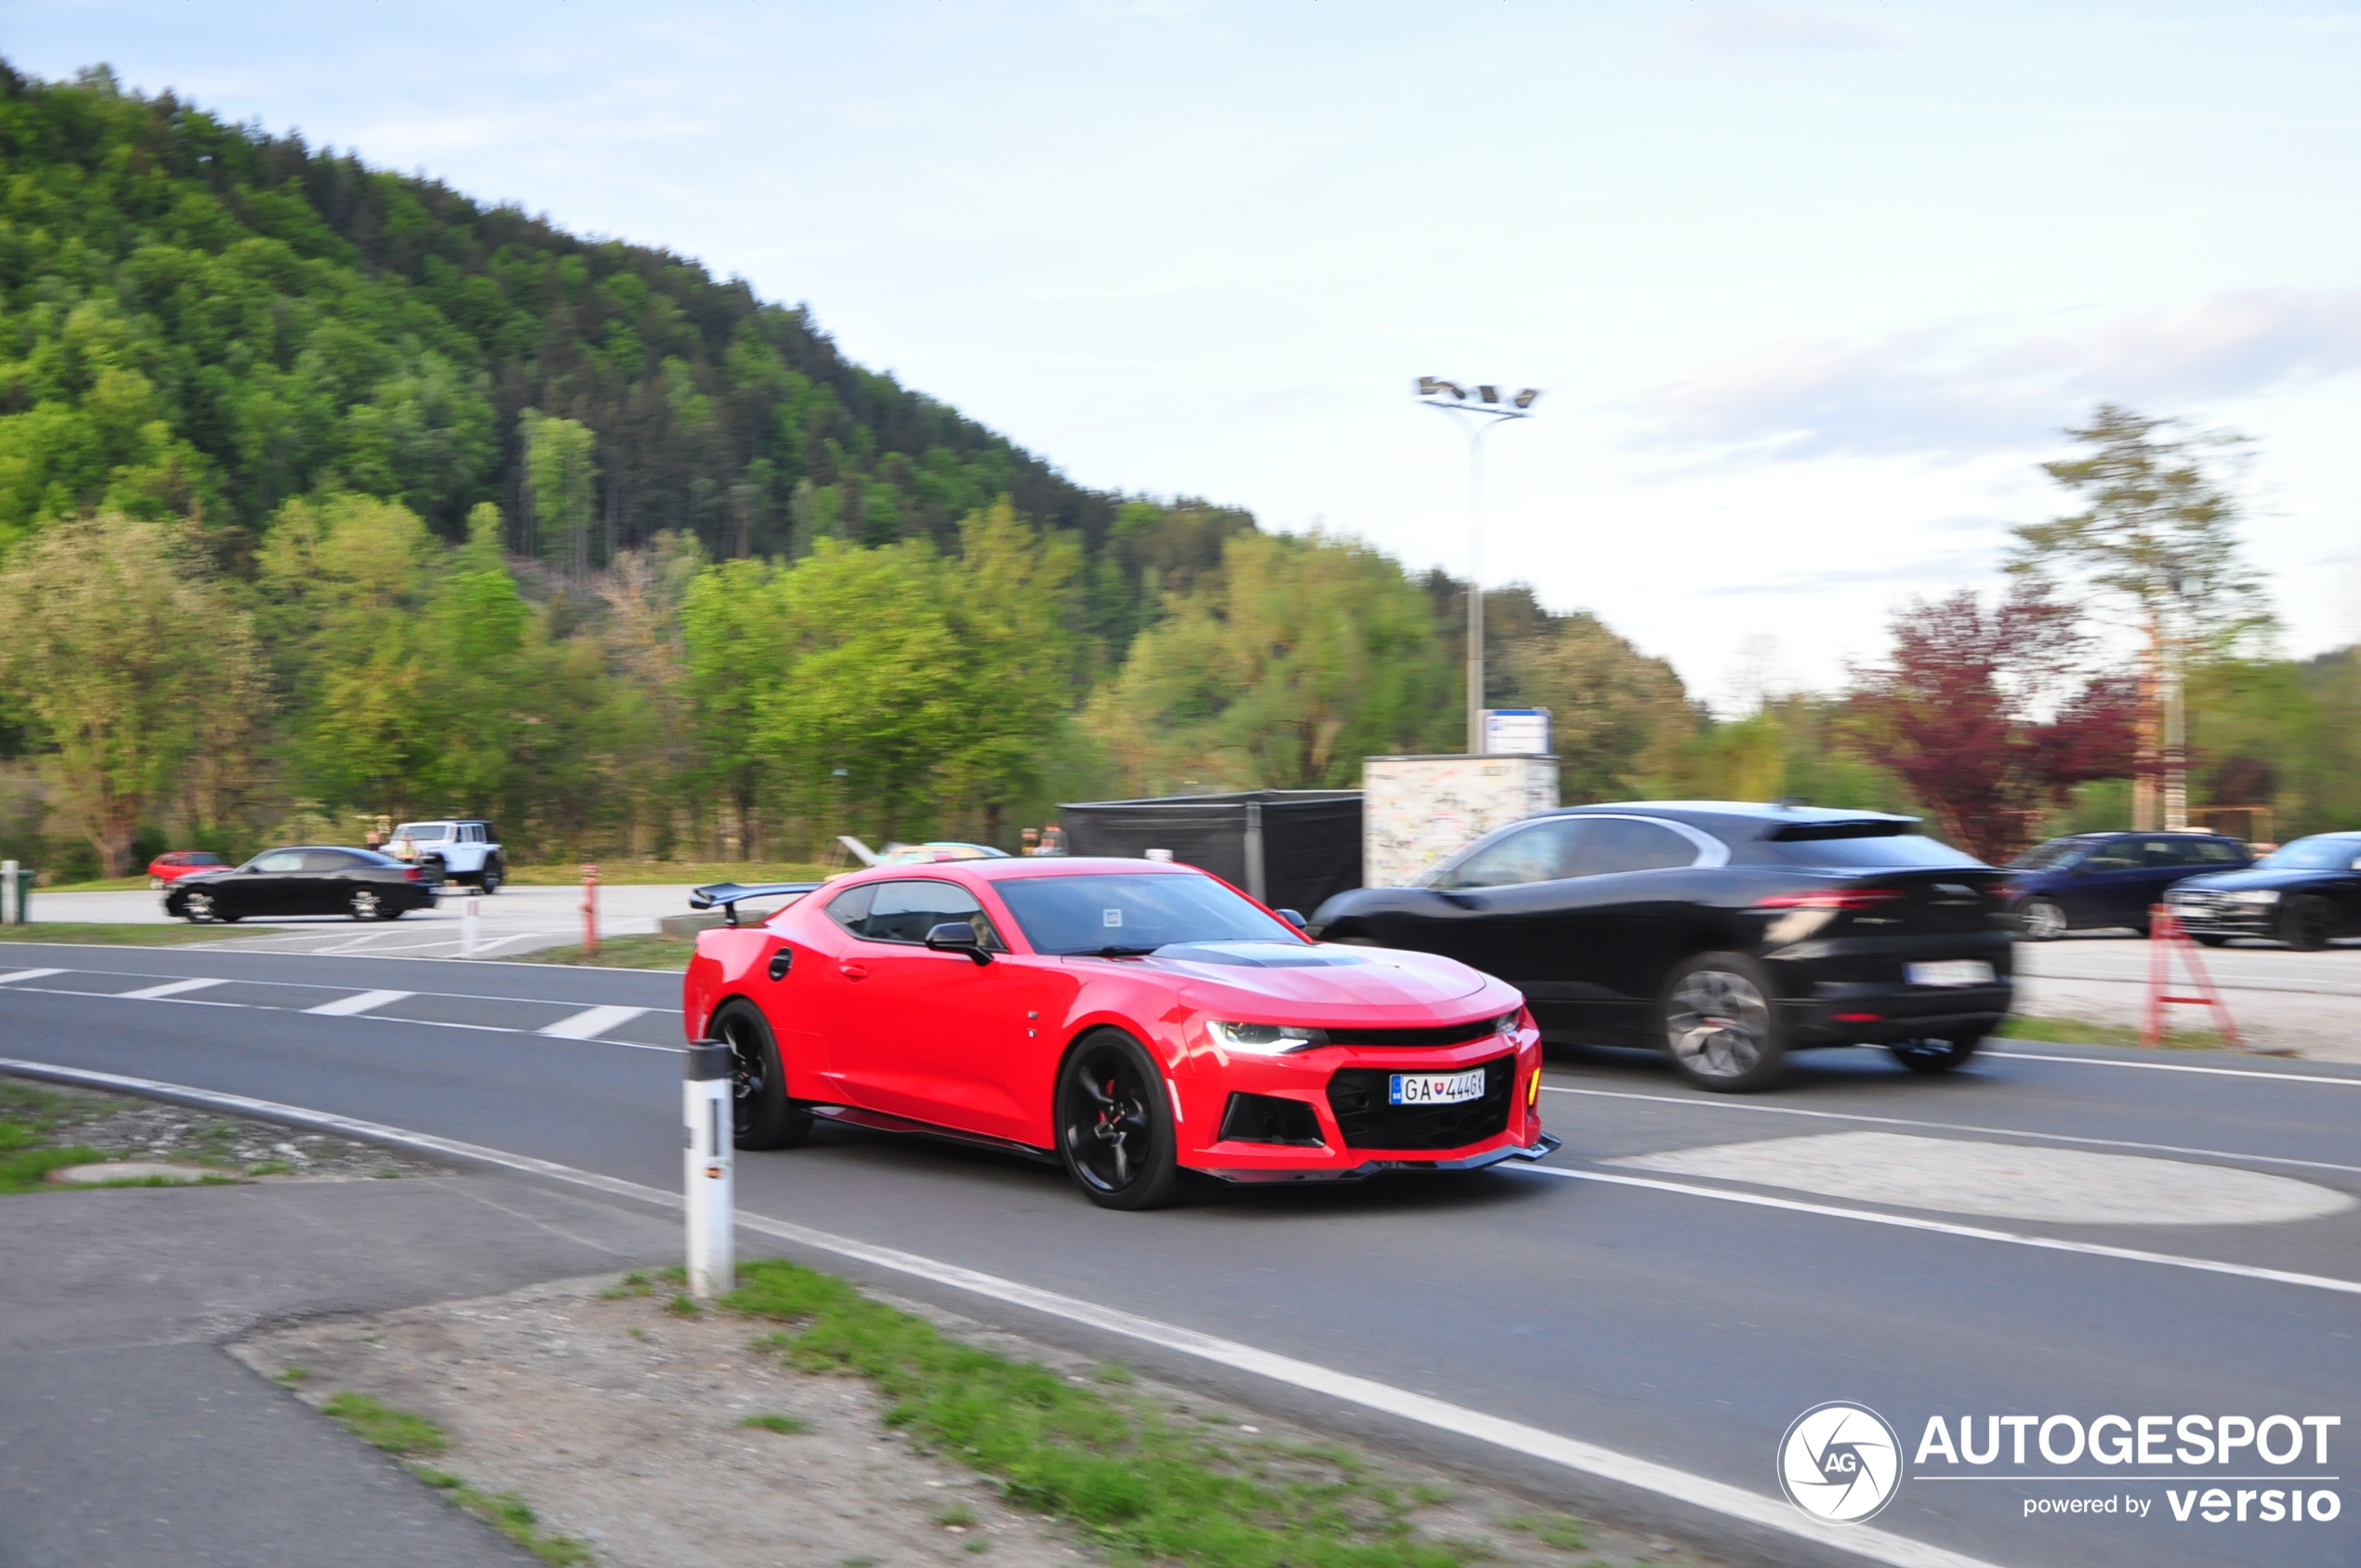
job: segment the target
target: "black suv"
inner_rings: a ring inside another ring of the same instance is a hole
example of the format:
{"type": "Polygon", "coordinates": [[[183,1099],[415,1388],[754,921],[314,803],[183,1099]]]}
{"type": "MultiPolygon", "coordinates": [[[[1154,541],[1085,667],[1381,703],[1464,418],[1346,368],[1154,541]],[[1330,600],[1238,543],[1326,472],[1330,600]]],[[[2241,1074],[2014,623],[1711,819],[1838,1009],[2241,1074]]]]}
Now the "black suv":
{"type": "Polygon", "coordinates": [[[1519,985],[1550,1042],[1650,1045],[1668,1050],[1691,1080],[1714,1090],[1757,1089],[1774,1080],[1788,1048],[1880,1043],[1915,1071],[1938,1073],[1964,1062],[2010,1008],[2011,934],[1993,867],[1913,831],[1916,819],[1866,812],[1733,802],[1636,802],[1577,807],[1538,815],[1497,831],[1437,864],[1416,887],[1348,890],[1324,903],[1308,928],[1318,939],[1443,953],[1519,985]]]}

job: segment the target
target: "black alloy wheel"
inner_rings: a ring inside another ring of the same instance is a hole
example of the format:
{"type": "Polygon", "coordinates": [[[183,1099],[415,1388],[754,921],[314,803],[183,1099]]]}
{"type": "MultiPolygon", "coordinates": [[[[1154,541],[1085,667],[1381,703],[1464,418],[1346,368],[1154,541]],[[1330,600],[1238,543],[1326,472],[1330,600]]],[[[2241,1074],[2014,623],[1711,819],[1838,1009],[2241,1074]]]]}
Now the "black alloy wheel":
{"type": "Polygon", "coordinates": [[[787,1099],[782,1061],[771,1025],[758,1008],[745,1000],[732,1000],[718,1009],[708,1029],[711,1036],[728,1046],[733,1058],[732,1076],[733,1142],[740,1149],[763,1150],[799,1146],[808,1140],[814,1119],[802,1105],[787,1099]]]}
{"type": "Polygon", "coordinates": [[[1970,1035],[1959,1038],[1928,1037],[1890,1043],[1888,1048],[1900,1062],[1914,1073],[1931,1074],[1951,1071],[1970,1061],[1983,1042],[1983,1035],[1970,1035]]]}
{"type": "Polygon", "coordinates": [[[2069,929],[2068,918],[2062,905],[2051,899],[2036,898],[2026,902],[2020,910],[2021,933],[2025,941],[2048,942],[2063,938],[2069,929]]]}
{"type": "Polygon", "coordinates": [[[1057,1108],[1060,1152],[1069,1174],[1095,1206],[1117,1210],[1141,1210],[1166,1205],[1176,1195],[1180,1181],[1167,1082],[1147,1051],[1131,1036],[1114,1029],[1101,1029],[1082,1039],[1062,1070],[1057,1108]]]}
{"type": "Polygon", "coordinates": [[[2279,935],[2288,946],[2298,951],[2320,951],[2328,946],[2333,926],[2331,911],[2325,900],[2305,896],[2287,899],[2281,912],[2279,935]]]}
{"type": "Polygon", "coordinates": [[[503,869],[497,857],[490,857],[483,863],[478,879],[481,889],[486,895],[497,894],[503,880],[503,869]]]}
{"type": "Polygon", "coordinates": [[[1748,1092],[1771,1086],[1785,1071],[1785,1040],[1772,1003],[1774,990],[1762,967],[1748,955],[1710,952],[1692,957],[1674,968],[1664,993],[1662,1015],[1667,1048],[1684,1075],[1700,1087],[1720,1092],[1748,1092]]]}

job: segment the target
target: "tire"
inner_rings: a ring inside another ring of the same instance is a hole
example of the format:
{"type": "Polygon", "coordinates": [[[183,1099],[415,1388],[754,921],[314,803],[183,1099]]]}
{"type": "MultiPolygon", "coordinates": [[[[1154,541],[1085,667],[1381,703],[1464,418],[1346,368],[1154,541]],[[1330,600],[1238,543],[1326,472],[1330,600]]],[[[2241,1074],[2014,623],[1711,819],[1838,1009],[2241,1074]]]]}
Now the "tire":
{"type": "Polygon", "coordinates": [[[348,895],[347,905],[351,917],[357,921],[381,920],[389,917],[386,913],[386,901],[373,889],[363,888],[354,889],[348,895]]]}
{"type": "Polygon", "coordinates": [[[2065,911],[2054,900],[2036,898],[2027,901],[2019,910],[2021,932],[2025,940],[2036,942],[2054,941],[2065,935],[2070,927],[2065,911]]]}
{"type": "Polygon", "coordinates": [[[1785,1070],[1786,1046],[1767,973],[1756,960],[1735,953],[1707,953],[1691,957],[1672,969],[1660,1004],[1666,1048],[1686,1078],[1699,1087],[1719,1092],[1751,1092],[1773,1085],[1785,1070]]]}
{"type": "Polygon", "coordinates": [[[217,903],[209,893],[199,891],[188,893],[182,900],[179,912],[182,917],[193,925],[222,921],[217,903]]]}
{"type": "Polygon", "coordinates": [[[733,1060],[732,1090],[734,1146],[745,1150],[768,1150],[799,1146],[808,1140],[814,1120],[800,1104],[786,1098],[783,1063],[772,1030],[758,1008],[743,1000],[732,1000],[718,1009],[708,1028],[709,1035],[730,1046],[733,1060]]]}
{"type": "Polygon", "coordinates": [[[1108,1209],[1137,1211],[1171,1203],[1180,1184],[1170,1101],[1163,1074],[1145,1048],[1123,1031],[1101,1028],[1082,1038],[1061,1067],[1056,1109],[1061,1157],[1069,1174],[1093,1204],[1108,1209]]]}
{"type": "Polygon", "coordinates": [[[2310,896],[2288,900],[2281,911],[2279,937],[2293,950],[2307,952],[2318,951],[2327,947],[2333,926],[2331,910],[2324,901],[2310,896]]]}
{"type": "Polygon", "coordinates": [[[1970,1061],[1983,1042],[1983,1035],[1971,1035],[1959,1038],[1924,1038],[1891,1043],[1888,1048],[1902,1064],[1917,1074],[1934,1074],[1953,1070],[1970,1061]]]}
{"type": "Polygon", "coordinates": [[[481,891],[487,896],[496,894],[501,887],[504,876],[504,870],[497,857],[488,857],[482,865],[477,878],[481,891]]]}
{"type": "Polygon", "coordinates": [[[2223,935],[2209,933],[2188,933],[2194,941],[2201,946],[2209,948],[2223,947],[2229,939],[2223,935]]]}

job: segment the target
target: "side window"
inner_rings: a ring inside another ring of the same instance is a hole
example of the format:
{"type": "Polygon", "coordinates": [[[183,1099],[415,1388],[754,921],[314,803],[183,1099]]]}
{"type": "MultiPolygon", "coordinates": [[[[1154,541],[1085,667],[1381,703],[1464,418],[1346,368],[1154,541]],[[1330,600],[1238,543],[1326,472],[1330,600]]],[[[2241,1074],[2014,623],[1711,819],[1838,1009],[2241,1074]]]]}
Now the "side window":
{"type": "Polygon", "coordinates": [[[1580,840],[1573,865],[1563,875],[1589,876],[1690,866],[1699,858],[1695,846],[1682,835],[1658,824],[1628,819],[1602,818],[1590,821],[1580,840]]]}
{"type": "Polygon", "coordinates": [[[2194,863],[2189,840],[2143,840],[2141,845],[2143,863],[2150,869],[2175,867],[2194,863]]]}
{"type": "Polygon", "coordinates": [[[1553,880],[1574,874],[1565,869],[1577,856],[1577,843],[1596,824],[1577,819],[1550,819],[1520,826],[1457,864],[1431,885],[1445,889],[1500,887],[1553,880]]]}
{"type": "Polygon", "coordinates": [[[965,889],[948,882],[913,879],[877,883],[875,897],[855,934],[871,941],[920,943],[938,924],[962,920],[971,926],[981,945],[991,950],[1002,950],[1001,942],[977,900],[965,889]]]}
{"type": "Polygon", "coordinates": [[[356,857],[338,850],[304,850],[301,858],[303,871],[313,873],[330,873],[350,870],[362,863],[356,857]]]}
{"type": "Polygon", "coordinates": [[[2088,870],[2094,872],[2118,871],[2139,867],[2142,863],[2141,841],[2136,839],[2112,840],[2097,848],[2083,863],[2088,870]]]}
{"type": "Polygon", "coordinates": [[[878,885],[869,884],[854,888],[835,897],[826,906],[826,913],[848,931],[857,935],[863,934],[863,926],[867,916],[878,885]]]}
{"type": "Polygon", "coordinates": [[[2205,865],[2233,865],[2240,863],[2241,856],[2233,845],[2218,839],[2196,839],[2189,842],[2186,847],[2191,863],[2205,865]]]}
{"type": "Polygon", "coordinates": [[[255,863],[255,870],[266,873],[292,873],[304,869],[304,855],[299,851],[287,850],[270,853],[255,863]]]}

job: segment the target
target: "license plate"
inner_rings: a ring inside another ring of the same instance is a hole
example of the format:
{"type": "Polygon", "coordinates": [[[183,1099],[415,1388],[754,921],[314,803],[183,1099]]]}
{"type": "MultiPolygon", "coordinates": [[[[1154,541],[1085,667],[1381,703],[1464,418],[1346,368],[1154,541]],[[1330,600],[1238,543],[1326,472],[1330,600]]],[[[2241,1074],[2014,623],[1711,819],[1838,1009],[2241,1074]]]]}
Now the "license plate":
{"type": "Polygon", "coordinates": [[[1483,1098],[1485,1087],[1485,1071],[1479,1069],[1450,1074],[1394,1074],[1390,1078],[1390,1103],[1399,1105],[1441,1104],[1460,1102],[1483,1098]]]}
{"type": "Polygon", "coordinates": [[[1909,964],[1906,968],[1907,982],[1914,985],[1947,987],[1987,985],[1995,982],[1995,972],[1990,963],[1979,960],[1947,960],[1909,964]]]}

